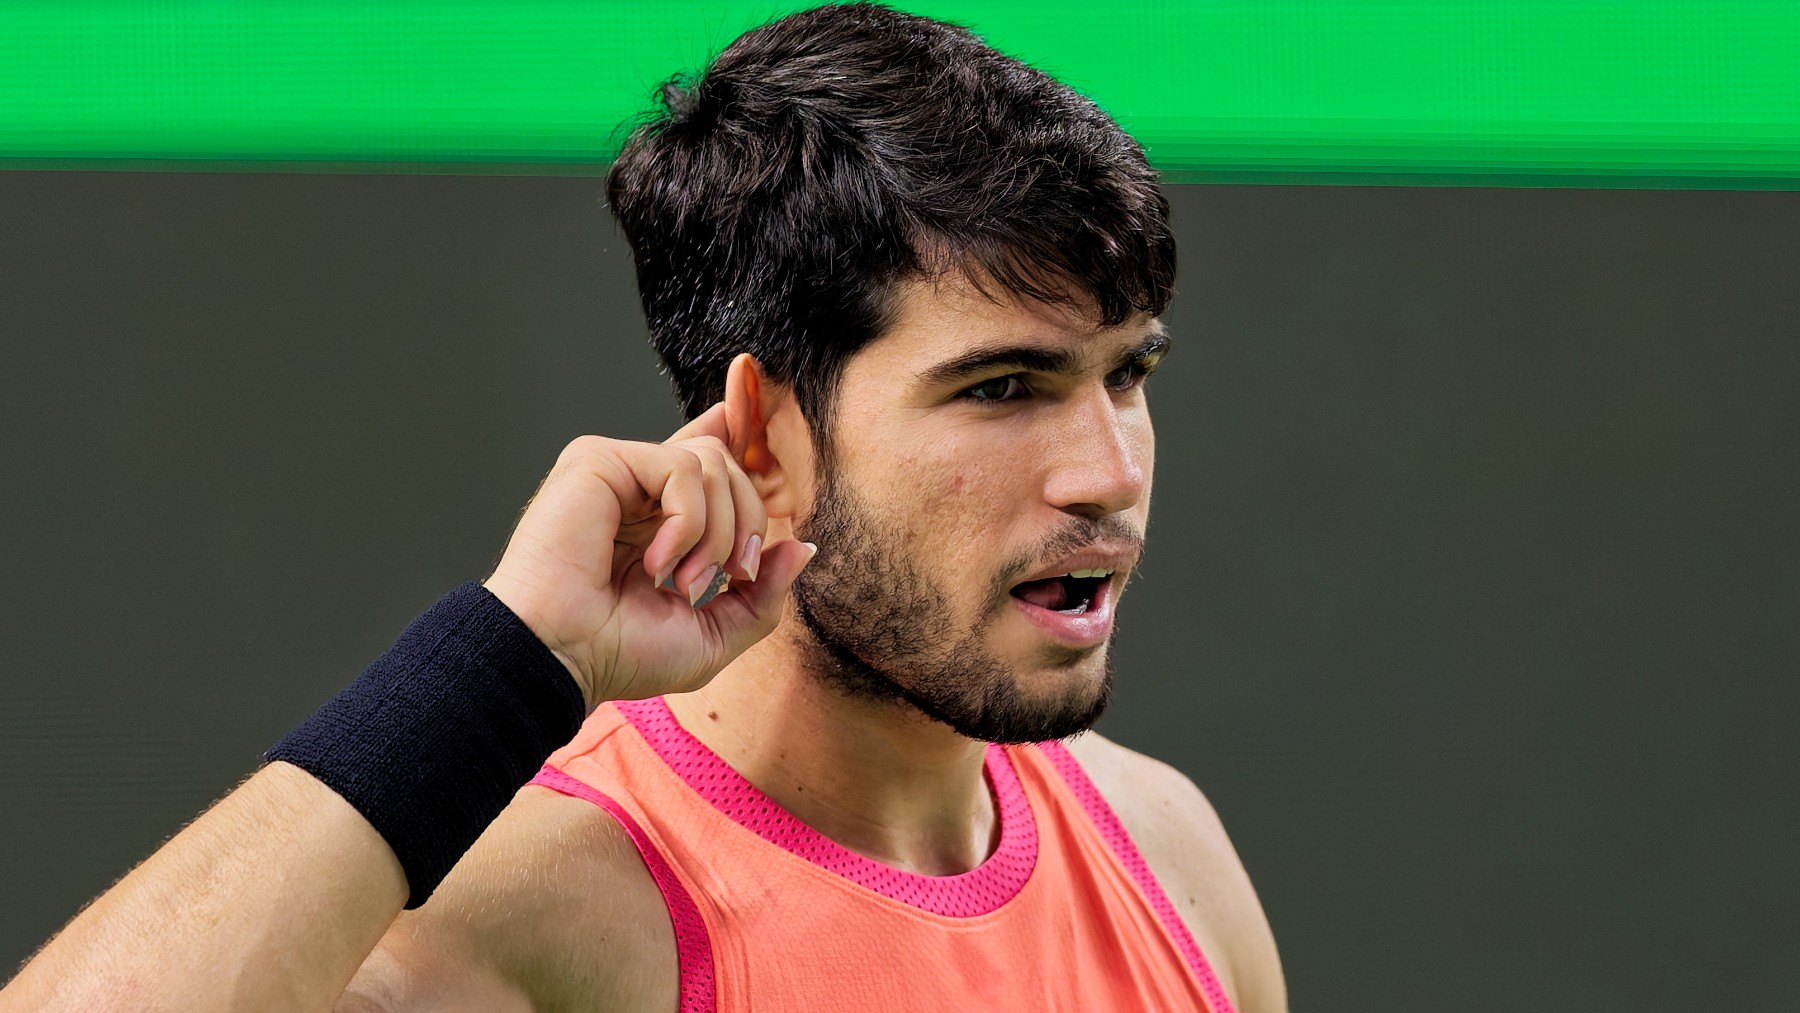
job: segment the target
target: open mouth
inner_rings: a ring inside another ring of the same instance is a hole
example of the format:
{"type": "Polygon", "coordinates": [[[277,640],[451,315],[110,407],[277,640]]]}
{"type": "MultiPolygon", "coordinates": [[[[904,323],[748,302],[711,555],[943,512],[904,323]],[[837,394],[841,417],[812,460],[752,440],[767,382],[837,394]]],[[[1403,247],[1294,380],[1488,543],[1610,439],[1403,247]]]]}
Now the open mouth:
{"type": "Polygon", "coordinates": [[[1093,605],[1102,587],[1111,577],[1111,570],[1079,570],[1051,578],[1024,582],[1012,588],[1010,593],[1024,602],[1047,610],[1069,615],[1080,615],[1088,612],[1093,605]]]}

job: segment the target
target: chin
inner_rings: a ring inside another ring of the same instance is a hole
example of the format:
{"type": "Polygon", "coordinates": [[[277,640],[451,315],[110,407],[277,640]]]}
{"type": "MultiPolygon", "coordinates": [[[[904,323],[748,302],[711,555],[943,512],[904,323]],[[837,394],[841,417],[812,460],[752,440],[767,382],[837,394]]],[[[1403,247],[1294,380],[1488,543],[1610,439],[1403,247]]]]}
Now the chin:
{"type": "Polygon", "coordinates": [[[978,711],[961,713],[962,722],[951,722],[963,734],[990,742],[1015,743],[1064,739],[1090,729],[1111,702],[1112,675],[1106,649],[1103,645],[1079,651],[1058,649],[1054,656],[1040,655],[1037,665],[1015,670],[1006,689],[991,688],[978,711]]]}
{"type": "Polygon", "coordinates": [[[1099,649],[1079,658],[1067,659],[1046,667],[1042,673],[1043,679],[1034,694],[1046,699],[1079,700],[1091,700],[1110,693],[1113,671],[1105,649],[1099,649]]]}

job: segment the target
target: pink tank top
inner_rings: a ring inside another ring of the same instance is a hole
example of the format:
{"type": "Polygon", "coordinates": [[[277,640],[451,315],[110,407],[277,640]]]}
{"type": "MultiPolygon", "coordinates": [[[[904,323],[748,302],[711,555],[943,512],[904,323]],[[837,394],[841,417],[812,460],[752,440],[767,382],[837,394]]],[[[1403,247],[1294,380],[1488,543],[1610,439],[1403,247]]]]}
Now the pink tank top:
{"type": "Polygon", "coordinates": [[[570,744],[555,752],[533,783],[600,805],[626,829],[666,899],[676,937],[682,1013],[824,1011],[1028,1010],[1091,1013],[1185,1010],[1231,1013],[1231,1005],[1205,958],[1118,820],[1068,751],[1056,743],[987,749],[986,777],[999,809],[1000,843],[988,860],[966,874],[938,877],[898,870],[850,851],[812,830],[767,797],[680,726],[662,699],[603,705],[570,744]]]}

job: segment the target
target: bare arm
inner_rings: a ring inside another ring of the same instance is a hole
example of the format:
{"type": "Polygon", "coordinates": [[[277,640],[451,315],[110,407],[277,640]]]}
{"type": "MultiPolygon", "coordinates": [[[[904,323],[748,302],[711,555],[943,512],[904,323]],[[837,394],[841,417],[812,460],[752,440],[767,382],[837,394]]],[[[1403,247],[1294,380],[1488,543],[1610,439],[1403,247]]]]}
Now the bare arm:
{"type": "Polygon", "coordinates": [[[538,787],[526,787],[489,828],[425,906],[402,914],[355,976],[338,1006],[338,1013],[469,1010],[484,1013],[538,1010],[673,1011],[679,1004],[676,946],[668,905],[621,824],[597,806],[538,787]]]}
{"type": "MultiPolygon", "coordinates": [[[[406,868],[374,826],[345,799],[301,768],[275,762],[249,779],[81,913],[0,994],[0,1013],[29,1010],[328,1010],[411,896],[406,868]]],[[[789,589],[813,550],[791,540],[753,549],[766,536],[767,514],[739,460],[755,434],[732,433],[722,403],[660,445],[582,437],[567,446],[522,517],[487,588],[568,668],[590,709],[601,700],[692,690],[710,680],[725,664],[774,628],[789,589]],[[737,581],[726,592],[691,605],[722,568],[737,581]],[[678,596],[656,587],[664,574],[692,593],[678,596]]],[[[363,727],[356,711],[342,727],[363,727]]],[[[378,752],[385,739],[361,743],[378,752]]]]}
{"type": "Polygon", "coordinates": [[[0,1010],[209,1009],[326,1009],[400,911],[408,895],[405,874],[386,843],[349,803],[300,769],[276,762],[263,769],[199,818],[87,908],[48,945],[0,995],[0,1010]]]}

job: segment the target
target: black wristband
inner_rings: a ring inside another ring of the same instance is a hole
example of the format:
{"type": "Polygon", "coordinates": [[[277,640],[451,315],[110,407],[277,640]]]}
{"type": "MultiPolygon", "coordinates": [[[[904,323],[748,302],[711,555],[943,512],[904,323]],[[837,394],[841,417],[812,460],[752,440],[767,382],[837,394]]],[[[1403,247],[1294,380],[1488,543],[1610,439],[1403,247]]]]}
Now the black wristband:
{"type": "Polygon", "coordinates": [[[417,908],[549,755],[576,735],[586,711],[580,690],[564,665],[508,607],[478,583],[470,582],[449,593],[411,623],[394,644],[352,683],[264,754],[305,769],[352,804],[388,842],[407,874],[410,892],[407,908],[417,908]]]}

